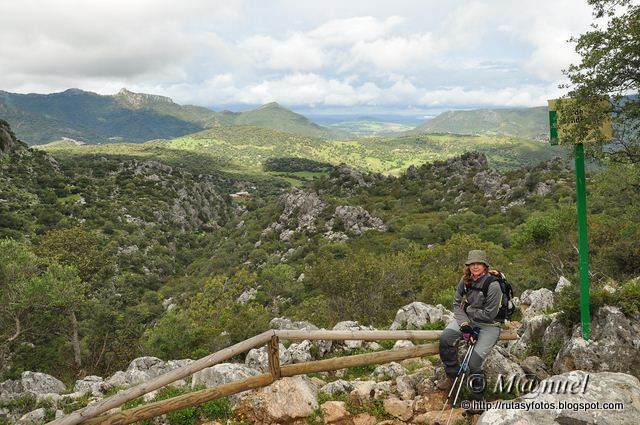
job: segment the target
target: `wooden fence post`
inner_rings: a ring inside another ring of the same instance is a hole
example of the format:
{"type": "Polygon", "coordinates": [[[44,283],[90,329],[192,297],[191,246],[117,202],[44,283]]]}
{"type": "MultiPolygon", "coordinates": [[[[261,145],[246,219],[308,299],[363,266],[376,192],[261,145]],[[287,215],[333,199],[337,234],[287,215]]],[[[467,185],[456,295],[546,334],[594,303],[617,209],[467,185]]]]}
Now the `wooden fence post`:
{"type": "Polygon", "coordinates": [[[275,381],[281,377],[281,371],[279,357],[279,339],[275,334],[271,339],[268,345],[268,356],[269,366],[271,374],[275,381]]]}

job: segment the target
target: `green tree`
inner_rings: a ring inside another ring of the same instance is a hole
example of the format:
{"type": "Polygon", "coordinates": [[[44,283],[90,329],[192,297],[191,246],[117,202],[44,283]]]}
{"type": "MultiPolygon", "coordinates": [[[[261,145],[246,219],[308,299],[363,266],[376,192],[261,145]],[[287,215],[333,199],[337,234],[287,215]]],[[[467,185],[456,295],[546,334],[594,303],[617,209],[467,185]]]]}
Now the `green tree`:
{"type": "MultiPolygon", "coordinates": [[[[85,300],[86,287],[81,281],[74,267],[61,265],[54,262],[46,263],[34,255],[28,246],[12,240],[0,240],[0,303],[3,307],[0,311],[0,372],[7,367],[4,359],[10,357],[12,348],[20,341],[30,341],[43,335],[63,333],[70,336],[70,341],[74,346],[74,354],[79,352],[77,331],[79,327],[74,313],[85,300]]],[[[74,355],[74,364],[78,359],[74,355]]]]}
{"type": "MultiPolygon", "coordinates": [[[[569,141],[579,142],[593,129],[599,128],[607,112],[613,115],[615,133],[614,148],[607,151],[617,160],[636,163],[640,161],[640,5],[630,0],[587,0],[594,7],[593,15],[596,20],[592,26],[592,30],[570,40],[576,43],[575,50],[581,57],[580,63],[571,65],[564,73],[571,82],[563,87],[570,89],[568,97],[576,99],[579,105],[585,106],[591,112],[587,119],[575,126],[569,137],[569,141]],[[594,99],[605,98],[610,100],[608,109],[595,107],[594,99]]],[[[602,146],[596,146],[593,154],[602,154],[602,146]]]]}

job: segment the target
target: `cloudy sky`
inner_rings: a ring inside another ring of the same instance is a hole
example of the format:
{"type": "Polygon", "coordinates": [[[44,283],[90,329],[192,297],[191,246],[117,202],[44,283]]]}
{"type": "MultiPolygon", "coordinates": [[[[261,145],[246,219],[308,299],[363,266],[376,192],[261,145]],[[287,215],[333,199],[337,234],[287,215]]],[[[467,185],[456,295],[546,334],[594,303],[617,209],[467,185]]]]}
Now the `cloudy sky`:
{"type": "Polygon", "coordinates": [[[592,14],[585,0],[491,0],[469,1],[445,0],[122,0],[0,0],[0,90],[23,93],[49,93],[74,87],[109,95],[124,87],[134,91],[167,95],[179,103],[237,110],[274,101],[300,111],[422,113],[435,110],[501,106],[537,106],[562,93],[557,87],[562,78],[561,70],[577,59],[568,38],[588,30],[592,14]]]}

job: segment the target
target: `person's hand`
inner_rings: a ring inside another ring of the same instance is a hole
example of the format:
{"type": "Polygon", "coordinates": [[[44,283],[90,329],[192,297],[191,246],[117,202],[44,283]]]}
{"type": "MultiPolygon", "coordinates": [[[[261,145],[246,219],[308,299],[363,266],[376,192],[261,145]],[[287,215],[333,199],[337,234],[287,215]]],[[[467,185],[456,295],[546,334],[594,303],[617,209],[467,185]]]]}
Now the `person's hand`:
{"type": "Polygon", "coordinates": [[[480,329],[477,327],[472,327],[469,323],[465,322],[460,326],[460,330],[462,333],[462,337],[465,341],[465,342],[473,344],[477,341],[479,334],[480,329]]]}

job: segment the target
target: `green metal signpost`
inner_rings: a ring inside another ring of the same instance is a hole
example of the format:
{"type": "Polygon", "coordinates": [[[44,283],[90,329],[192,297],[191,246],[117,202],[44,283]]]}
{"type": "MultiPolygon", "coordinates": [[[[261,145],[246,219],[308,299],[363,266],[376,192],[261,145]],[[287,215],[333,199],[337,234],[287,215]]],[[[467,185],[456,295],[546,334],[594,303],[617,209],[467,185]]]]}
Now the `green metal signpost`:
{"type": "MultiPolygon", "coordinates": [[[[580,304],[582,331],[582,335],[585,340],[590,339],[590,303],[589,280],[588,253],[587,215],[586,198],[586,188],[584,143],[575,143],[575,152],[576,194],[578,233],[579,263],[580,283],[580,304]]],[[[558,120],[556,106],[556,100],[549,100],[550,140],[550,145],[556,145],[562,142],[562,128],[558,128],[558,120]]],[[[595,132],[597,138],[589,141],[599,141],[610,140],[612,136],[611,124],[609,120],[605,120],[603,126],[595,132]]],[[[580,116],[580,110],[574,110],[569,112],[574,118],[580,116]]],[[[571,99],[562,99],[571,105],[571,99]]]]}

